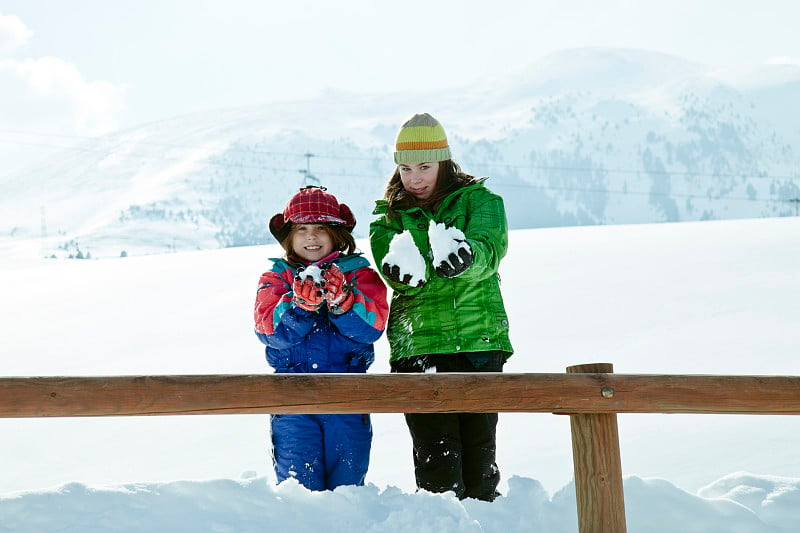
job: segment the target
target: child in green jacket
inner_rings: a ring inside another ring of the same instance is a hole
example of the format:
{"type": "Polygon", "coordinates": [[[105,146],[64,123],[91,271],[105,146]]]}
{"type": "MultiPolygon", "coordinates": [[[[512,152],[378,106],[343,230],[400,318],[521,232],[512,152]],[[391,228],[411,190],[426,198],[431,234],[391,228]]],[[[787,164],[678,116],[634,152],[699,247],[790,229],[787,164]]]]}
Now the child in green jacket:
{"type": "MultiPolygon", "coordinates": [[[[416,114],[403,125],[397,137],[394,159],[398,165],[374,211],[378,218],[370,224],[370,237],[374,260],[393,290],[387,329],[391,353],[390,360],[392,372],[499,372],[513,351],[508,336],[508,322],[499,285],[498,269],[507,249],[507,222],[502,198],[487,189],[483,180],[463,173],[452,159],[444,128],[431,114],[416,114]]],[[[412,439],[416,481],[419,488],[435,492],[454,491],[459,498],[475,498],[492,502],[500,477],[495,460],[497,413],[409,414],[405,415],[412,439]]]]}

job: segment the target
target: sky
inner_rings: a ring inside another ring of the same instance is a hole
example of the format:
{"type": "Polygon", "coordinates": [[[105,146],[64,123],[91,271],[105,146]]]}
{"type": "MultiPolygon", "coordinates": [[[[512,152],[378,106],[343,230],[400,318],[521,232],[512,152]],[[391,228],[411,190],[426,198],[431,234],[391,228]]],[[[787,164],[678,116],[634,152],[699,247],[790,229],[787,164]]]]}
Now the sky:
{"type": "MultiPolygon", "coordinates": [[[[367,486],[314,495],[293,484],[276,486],[269,458],[267,415],[0,419],[0,531],[258,531],[268,524],[297,531],[473,531],[575,533],[570,424],[567,416],[501,413],[497,439],[502,497],[492,504],[457,500],[451,495],[415,494],[410,439],[401,414],[373,414],[374,439],[367,486]]],[[[590,362],[612,362],[615,373],[797,375],[797,324],[800,317],[800,261],[800,217],[520,230],[509,232],[509,252],[500,267],[514,353],[505,372],[564,372],[567,366],[590,362]]],[[[262,345],[252,332],[252,304],[258,277],[278,251],[273,245],[98,260],[0,263],[0,325],[0,376],[53,375],[230,374],[269,373],[262,345]]],[[[800,516],[800,464],[796,452],[800,423],[796,416],[619,414],[618,420],[629,532],[702,532],[773,533],[795,529],[800,516]]],[[[372,373],[388,373],[388,347],[384,336],[378,341],[372,373]]]]}
{"type": "Polygon", "coordinates": [[[720,68],[773,61],[800,62],[800,46],[794,22],[800,18],[800,5],[791,0],[634,1],[542,0],[536,2],[459,0],[438,2],[408,0],[400,6],[366,0],[275,2],[248,0],[143,0],[125,3],[90,0],[55,2],[45,0],[1,0],[0,15],[0,131],[29,131],[53,134],[96,135],[171,116],[214,109],[314,97],[331,90],[373,94],[422,92],[432,89],[457,89],[495,75],[523,69],[553,51],[586,46],[640,48],[667,53],[720,68]]]}

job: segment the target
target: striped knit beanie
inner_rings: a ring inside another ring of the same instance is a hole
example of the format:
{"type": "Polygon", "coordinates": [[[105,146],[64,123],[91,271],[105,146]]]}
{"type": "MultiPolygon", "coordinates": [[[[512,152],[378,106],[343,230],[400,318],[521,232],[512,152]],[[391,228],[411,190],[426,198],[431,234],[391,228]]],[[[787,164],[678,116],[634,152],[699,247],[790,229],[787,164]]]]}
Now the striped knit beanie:
{"type": "Polygon", "coordinates": [[[403,124],[397,136],[396,143],[396,150],[394,154],[394,160],[396,164],[410,164],[428,162],[437,162],[451,159],[451,154],[444,128],[434,117],[427,113],[415,115],[403,124]]]}

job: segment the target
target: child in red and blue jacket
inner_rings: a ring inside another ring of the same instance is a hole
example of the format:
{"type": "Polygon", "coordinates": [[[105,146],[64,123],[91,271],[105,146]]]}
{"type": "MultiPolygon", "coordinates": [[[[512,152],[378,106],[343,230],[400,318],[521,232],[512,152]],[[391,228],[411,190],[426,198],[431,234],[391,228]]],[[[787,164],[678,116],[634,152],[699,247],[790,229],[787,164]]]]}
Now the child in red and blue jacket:
{"type": "MultiPolygon", "coordinates": [[[[384,331],[388,310],[385,284],[361,254],[356,252],[356,245],[351,233],[356,222],[350,209],[321,187],[308,186],[302,189],[290,199],[283,212],[274,215],[270,221],[270,231],[286,251],[285,258],[273,259],[272,268],[261,276],[255,303],[255,330],[258,337],[266,346],[266,359],[277,373],[365,373],[374,360],[373,344],[384,331]]],[[[274,466],[278,482],[293,477],[309,490],[330,490],[341,485],[363,485],[368,467],[372,436],[369,414],[283,414],[270,417],[274,466]]]]}

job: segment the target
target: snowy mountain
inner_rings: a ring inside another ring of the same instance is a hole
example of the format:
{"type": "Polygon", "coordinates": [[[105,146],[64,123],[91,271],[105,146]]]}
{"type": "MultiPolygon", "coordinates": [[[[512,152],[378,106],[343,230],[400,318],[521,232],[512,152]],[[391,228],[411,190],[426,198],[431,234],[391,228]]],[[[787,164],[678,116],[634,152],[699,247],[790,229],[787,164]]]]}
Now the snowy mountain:
{"type": "Polygon", "coordinates": [[[429,111],[444,122],[457,160],[468,173],[490,177],[489,187],[505,197],[511,228],[786,216],[796,214],[800,190],[800,112],[794,102],[800,91],[800,66],[766,65],[736,72],[721,72],[671,56],[638,50],[592,48],[568,50],[547,56],[522,70],[452,90],[430,93],[369,96],[330,92],[315,100],[269,104],[176,117],[93,139],[61,138],[64,150],[23,171],[0,177],[0,249],[24,249],[35,255],[111,257],[256,244],[272,241],[265,223],[301,185],[321,183],[352,207],[359,221],[355,235],[365,237],[373,204],[393,169],[391,146],[400,123],[414,112],[429,111]]]}

